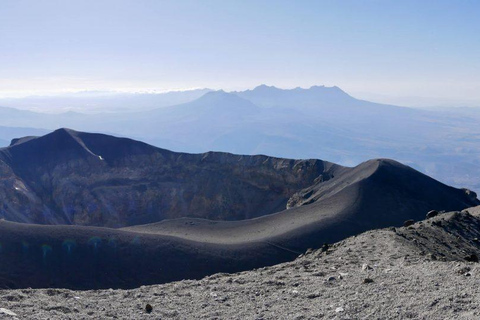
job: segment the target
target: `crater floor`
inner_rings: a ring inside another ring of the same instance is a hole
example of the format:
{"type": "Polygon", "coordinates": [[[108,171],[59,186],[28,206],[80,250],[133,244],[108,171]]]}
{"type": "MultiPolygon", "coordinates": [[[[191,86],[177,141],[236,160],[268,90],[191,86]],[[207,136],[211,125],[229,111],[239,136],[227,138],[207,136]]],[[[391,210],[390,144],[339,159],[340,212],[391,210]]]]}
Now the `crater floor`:
{"type": "Polygon", "coordinates": [[[370,231],[319,250],[309,251],[292,262],[235,274],[216,274],[198,281],[187,280],[160,285],[146,286],[131,290],[112,290],[76,291],[61,289],[29,289],[0,291],[0,314],[7,319],[229,319],[478,319],[480,315],[480,268],[478,263],[466,261],[480,256],[478,208],[467,211],[442,214],[409,227],[393,228],[370,231]],[[145,308],[148,303],[153,307],[152,313],[147,313],[145,308]]]}

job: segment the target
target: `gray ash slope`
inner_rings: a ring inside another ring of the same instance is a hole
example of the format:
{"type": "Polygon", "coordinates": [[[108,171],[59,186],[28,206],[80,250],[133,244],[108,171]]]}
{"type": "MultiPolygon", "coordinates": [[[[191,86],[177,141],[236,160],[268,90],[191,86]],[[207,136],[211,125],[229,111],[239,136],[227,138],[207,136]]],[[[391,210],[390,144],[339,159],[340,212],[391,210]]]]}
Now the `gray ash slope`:
{"type": "Polygon", "coordinates": [[[24,206],[27,212],[33,212],[37,205],[54,217],[48,222],[85,221],[84,216],[108,227],[115,221],[120,225],[131,224],[120,219],[143,213],[141,209],[122,211],[122,201],[133,193],[140,199],[153,201],[168,194],[169,204],[183,198],[171,190],[195,191],[185,212],[197,217],[220,202],[229,205],[217,213],[228,216],[232,213],[226,208],[238,208],[240,214],[245,214],[245,208],[250,208],[253,216],[264,214],[266,203],[260,202],[258,209],[256,199],[273,199],[268,205],[272,211],[280,203],[290,209],[240,221],[218,221],[190,218],[174,219],[120,229],[58,225],[33,225],[6,221],[0,222],[1,263],[0,268],[0,287],[9,288],[40,287],[89,288],[127,288],[186,279],[196,279],[218,272],[236,272],[290,261],[308,248],[319,248],[325,243],[332,243],[371,229],[401,225],[407,219],[422,220],[428,210],[459,210],[479,203],[474,194],[447,186],[395,161],[383,159],[368,161],[354,168],[346,168],[318,160],[291,160],[257,156],[249,157],[218,153],[194,155],[174,153],[131,140],[102,135],[78,133],[68,130],[60,130],[41,138],[31,138],[15,141],[11,147],[1,150],[3,162],[2,199],[7,206],[24,206]],[[89,215],[80,210],[93,199],[104,205],[89,215]],[[216,191],[228,199],[219,202],[216,191]],[[144,188],[135,193],[142,183],[144,188]],[[81,218],[74,218],[79,211],[81,218]]]}
{"type": "Polygon", "coordinates": [[[480,267],[478,263],[466,261],[465,257],[480,256],[480,206],[460,212],[450,212],[415,224],[409,227],[391,228],[370,231],[348,238],[330,246],[328,250],[309,250],[293,261],[269,267],[233,274],[219,273],[200,280],[187,280],[160,285],[146,286],[130,290],[73,291],[65,289],[40,289],[6,290],[0,291],[3,306],[23,319],[107,319],[111,318],[130,319],[309,319],[478,319],[480,315],[480,267]],[[146,303],[153,305],[153,312],[146,315],[145,308],[146,303]]]}

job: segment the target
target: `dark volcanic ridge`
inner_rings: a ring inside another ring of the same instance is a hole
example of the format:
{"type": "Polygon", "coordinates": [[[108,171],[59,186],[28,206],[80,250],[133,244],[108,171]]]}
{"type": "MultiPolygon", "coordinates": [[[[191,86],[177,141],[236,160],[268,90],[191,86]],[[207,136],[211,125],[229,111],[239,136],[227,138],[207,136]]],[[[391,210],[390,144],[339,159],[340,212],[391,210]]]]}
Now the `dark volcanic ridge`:
{"type": "Polygon", "coordinates": [[[342,197],[342,202],[354,202],[358,205],[367,205],[354,199],[374,196],[384,203],[384,207],[400,203],[399,211],[420,214],[428,209],[457,210],[477,204],[475,195],[467,196],[464,191],[448,187],[412,169],[390,160],[371,160],[351,169],[321,160],[297,160],[277,158],[260,155],[248,156],[216,152],[197,154],[176,153],[133,140],[100,134],[78,132],[67,129],[60,129],[41,137],[28,137],[14,140],[9,147],[0,149],[0,216],[7,220],[27,223],[84,225],[106,227],[123,227],[183,217],[189,217],[216,220],[241,220],[255,218],[291,208],[342,197]],[[392,199],[395,203],[386,203],[392,199]]]}
{"type": "Polygon", "coordinates": [[[480,297],[480,266],[472,260],[480,256],[480,207],[458,212],[445,213],[407,227],[392,228],[370,231],[346,239],[318,250],[308,250],[293,261],[250,271],[232,274],[220,273],[198,280],[185,280],[161,285],[145,286],[131,290],[113,290],[73,291],[65,289],[43,289],[1,290],[0,295],[5,311],[17,316],[2,314],[6,318],[36,319],[40,318],[59,319],[70,318],[95,319],[115,318],[124,319],[158,318],[203,319],[309,319],[313,318],[348,319],[478,319],[480,315],[478,304],[480,297]],[[146,304],[152,305],[151,314],[146,313],[146,304]]]}
{"type": "Polygon", "coordinates": [[[12,141],[11,147],[0,149],[0,201],[3,205],[0,209],[0,216],[11,221],[47,224],[65,224],[120,227],[188,216],[217,220],[238,220],[256,217],[284,210],[289,199],[297,192],[313,184],[318,177],[332,175],[343,167],[319,160],[295,160],[275,158],[266,156],[245,156],[214,152],[199,154],[176,153],[133,140],[105,135],[76,132],[68,129],[60,129],[50,134],[36,138],[29,137],[12,141]]]}
{"type": "Polygon", "coordinates": [[[479,204],[474,193],[450,187],[397,162],[385,159],[371,160],[351,169],[319,160],[293,160],[259,156],[243,156],[223,153],[187,154],[163,150],[133,140],[61,129],[44,137],[15,140],[11,146],[0,150],[0,167],[2,178],[0,187],[1,213],[8,221],[0,222],[0,287],[9,288],[41,287],[88,288],[127,288],[186,279],[196,279],[219,272],[235,272],[272,265],[291,260],[309,248],[319,248],[325,243],[333,243],[368,230],[401,225],[407,219],[422,220],[430,209],[451,211],[459,210],[479,204]],[[94,225],[102,227],[88,227],[62,224],[94,225]],[[16,222],[41,223],[54,225],[36,225],[16,222]],[[122,229],[104,228],[128,226],[122,229]]]}

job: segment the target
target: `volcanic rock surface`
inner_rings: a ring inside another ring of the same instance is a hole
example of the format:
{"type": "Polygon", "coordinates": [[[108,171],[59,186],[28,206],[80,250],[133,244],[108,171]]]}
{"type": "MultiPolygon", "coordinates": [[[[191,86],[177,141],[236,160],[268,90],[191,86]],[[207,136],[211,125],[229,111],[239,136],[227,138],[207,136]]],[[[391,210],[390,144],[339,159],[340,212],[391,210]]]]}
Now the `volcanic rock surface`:
{"type": "Polygon", "coordinates": [[[460,210],[480,203],[473,192],[449,187],[393,160],[381,159],[368,161],[353,168],[347,168],[319,160],[292,160],[258,156],[241,156],[223,153],[183,154],[156,148],[133,140],[61,129],[42,137],[28,137],[14,140],[9,148],[0,149],[0,213],[6,220],[0,222],[0,288],[50,287],[82,289],[111,288],[130,288],[187,279],[197,279],[219,272],[238,272],[290,261],[309,248],[319,248],[325,243],[333,243],[368,230],[390,226],[402,226],[405,220],[422,220],[429,210],[460,210]],[[125,227],[116,230],[108,227],[125,227]]]}
{"type": "MultiPolygon", "coordinates": [[[[384,226],[383,222],[394,224],[407,217],[417,219],[428,209],[459,210],[477,203],[476,196],[444,185],[412,169],[390,160],[374,160],[365,162],[354,168],[348,168],[319,160],[294,160],[259,156],[245,156],[214,152],[199,154],[178,153],[154,147],[137,141],[100,134],[82,133],[67,129],[60,129],[45,136],[14,139],[10,147],[0,149],[0,216],[10,221],[39,224],[66,224],[108,227],[124,227],[183,217],[191,217],[215,220],[244,220],[271,214],[289,208],[318,203],[318,210],[338,213],[343,210],[375,216],[375,212],[383,211],[373,226],[378,227],[384,226]]],[[[365,217],[367,225],[373,219],[365,217]]],[[[362,223],[359,216],[354,224],[362,223]]]]}
{"type": "Polygon", "coordinates": [[[323,174],[332,175],[343,167],[319,160],[292,160],[260,156],[244,156],[212,152],[201,154],[177,153],[157,148],[137,141],[100,134],[81,133],[66,129],[60,129],[42,137],[30,137],[12,140],[11,147],[0,149],[0,216],[11,221],[47,224],[67,224],[112,227],[119,227],[189,216],[217,220],[236,220],[252,218],[283,210],[293,194],[313,184],[316,178],[323,174]]]}
{"type": "Polygon", "coordinates": [[[408,227],[392,228],[370,231],[344,240],[320,250],[309,250],[293,261],[269,267],[233,274],[218,273],[200,280],[185,280],[161,285],[145,286],[130,290],[114,290],[76,291],[64,289],[41,289],[1,290],[2,307],[17,316],[3,314],[4,319],[107,319],[111,318],[130,319],[322,319],[478,319],[480,315],[480,268],[478,263],[469,261],[466,257],[480,256],[480,206],[460,212],[445,213],[408,227]],[[145,308],[148,303],[154,309],[148,314],[145,308]]]}

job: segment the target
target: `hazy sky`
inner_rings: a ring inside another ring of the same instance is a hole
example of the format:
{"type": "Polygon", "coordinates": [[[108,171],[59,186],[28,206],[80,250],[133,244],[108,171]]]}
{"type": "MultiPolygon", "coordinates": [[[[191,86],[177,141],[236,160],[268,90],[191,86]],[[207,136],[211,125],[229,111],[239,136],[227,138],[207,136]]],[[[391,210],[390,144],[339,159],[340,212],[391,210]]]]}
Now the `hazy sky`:
{"type": "Polygon", "coordinates": [[[480,1],[451,0],[379,1],[260,1],[226,1],[186,1],[98,0],[92,1],[0,0],[0,96],[83,90],[167,90],[199,87],[220,88],[228,90],[249,88],[264,83],[281,87],[309,86],[314,84],[337,85],[347,91],[364,97],[373,96],[389,98],[429,97],[442,101],[469,101],[480,106],[480,1]]]}

